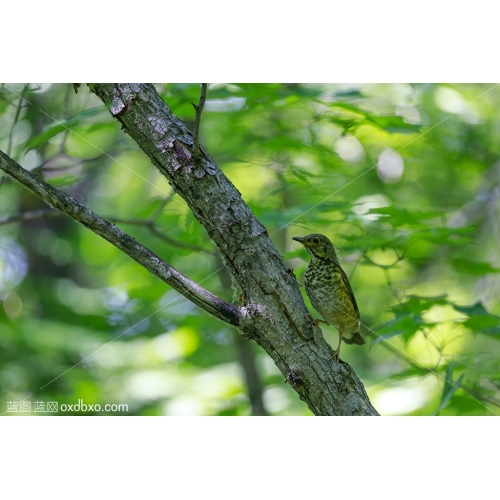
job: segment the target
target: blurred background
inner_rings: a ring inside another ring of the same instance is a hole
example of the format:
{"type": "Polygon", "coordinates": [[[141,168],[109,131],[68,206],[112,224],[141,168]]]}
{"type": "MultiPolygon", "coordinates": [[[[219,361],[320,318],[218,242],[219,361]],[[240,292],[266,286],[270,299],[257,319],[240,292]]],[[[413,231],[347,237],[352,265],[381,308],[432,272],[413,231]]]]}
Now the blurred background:
{"type": "MultiPolygon", "coordinates": [[[[488,415],[500,413],[500,116],[500,85],[487,84],[210,84],[201,124],[201,144],[239,190],[301,282],[310,256],[291,237],[320,231],[332,239],[358,301],[367,346],[343,346],[342,358],[354,367],[375,407],[383,415],[488,415]]],[[[9,402],[31,401],[34,415],[36,403],[75,404],[80,400],[89,405],[126,404],[128,410],[106,413],[129,415],[312,415],[260,347],[240,338],[232,328],[199,309],[97,235],[51,209],[22,186],[2,175],[0,188],[0,413],[8,414],[9,402]]],[[[94,95],[83,84],[76,95],[71,84],[7,84],[0,86],[0,148],[19,163],[116,224],[183,273],[227,301],[238,304],[238,293],[221,263],[214,245],[181,199],[94,95]]],[[[200,84],[157,84],[156,89],[176,115],[192,128],[200,84]]],[[[338,337],[335,328],[321,325],[327,341],[335,348],[338,337]]],[[[77,410],[65,414],[106,414],[77,410]]]]}

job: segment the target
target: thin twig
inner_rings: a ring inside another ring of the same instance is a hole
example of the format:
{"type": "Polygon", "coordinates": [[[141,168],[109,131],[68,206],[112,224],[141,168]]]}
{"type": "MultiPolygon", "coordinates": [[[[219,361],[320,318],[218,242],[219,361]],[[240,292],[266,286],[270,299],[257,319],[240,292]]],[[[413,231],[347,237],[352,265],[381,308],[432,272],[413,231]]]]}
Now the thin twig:
{"type": "Polygon", "coordinates": [[[42,209],[33,211],[0,218],[0,225],[4,225],[17,222],[33,220],[41,218],[52,217],[58,217],[62,215],[61,213],[55,210],[51,209],[42,209]]]}
{"type": "Polygon", "coordinates": [[[200,126],[201,116],[206,99],[207,91],[207,83],[201,83],[201,92],[199,101],[198,105],[193,104],[196,111],[194,126],[193,143],[193,158],[196,162],[199,156],[199,130],[200,126]]]}
{"type": "Polygon", "coordinates": [[[150,231],[161,239],[170,244],[177,247],[182,248],[189,250],[201,252],[206,253],[211,255],[212,253],[204,248],[195,244],[185,243],[175,239],[165,234],[158,229],[155,225],[151,224],[152,225],[148,225],[150,231]]]}
{"type": "Polygon", "coordinates": [[[145,227],[149,230],[155,235],[173,246],[194,251],[197,251],[209,254],[213,254],[211,252],[200,246],[193,244],[183,242],[169,236],[165,234],[157,228],[152,220],[132,219],[127,219],[115,217],[106,217],[106,219],[114,223],[124,224],[137,225],[145,227]]]}
{"type": "MultiPolygon", "coordinates": [[[[69,106],[70,96],[70,85],[66,85],[66,93],[64,105],[64,110],[65,120],[67,120],[69,106]]],[[[65,145],[69,130],[69,128],[65,128],[63,132],[62,137],[61,143],[59,147],[59,154],[63,153],[65,145]]]]}
{"type": "Polygon", "coordinates": [[[11,157],[11,152],[12,148],[14,131],[18,122],[21,110],[23,107],[24,97],[26,93],[29,88],[30,84],[26,84],[23,88],[17,105],[13,123],[10,131],[7,149],[7,155],[11,157]]]}
{"type": "MultiPolygon", "coordinates": [[[[436,369],[430,369],[426,367],[421,365],[406,355],[398,349],[393,347],[393,345],[387,342],[382,342],[377,344],[389,351],[401,360],[405,362],[413,368],[423,371],[428,371],[436,372],[436,369]]],[[[486,402],[500,406],[500,400],[496,400],[467,387],[468,386],[462,385],[458,388],[462,390],[469,396],[472,397],[489,409],[483,402],[486,402]]]]}
{"type": "MultiPolygon", "coordinates": [[[[154,225],[154,221],[139,219],[128,219],[110,216],[111,217],[106,217],[107,220],[114,223],[134,225],[146,227],[150,231],[159,238],[165,241],[171,245],[180,248],[204,253],[212,255],[212,252],[198,245],[187,243],[177,240],[163,233],[154,225]]],[[[28,221],[43,218],[55,218],[63,216],[64,214],[56,210],[48,209],[42,209],[34,211],[22,213],[0,218],[0,226],[18,222],[28,221]]]]}
{"type": "MultiPolygon", "coordinates": [[[[406,310],[407,310],[406,304],[402,302],[401,298],[393,286],[392,281],[390,277],[390,268],[395,265],[400,261],[404,259],[404,255],[403,257],[398,256],[398,261],[394,264],[390,266],[382,267],[385,277],[387,285],[392,294],[396,299],[399,304],[406,310]]],[[[444,356],[443,351],[431,337],[429,329],[422,326],[419,330],[421,331],[425,338],[438,352],[440,357],[433,369],[434,372],[439,366],[441,360],[444,356]]]]}
{"type": "MultiPolygon", "coordinates": [[[[3,94],[0,94],[0,100],[3,101],[8,105],[13,106],[15,107],[16,105],[5,97],[3,94]]],[[[4,86],[4,84],[1,85],[4,86]]]]}
{"type": "Polygon", "coordinates": [[[155,221],[159,216],[165,207],[172,199],[175,193],[173,187],[168,194],[163,199],[153,213],[149,219],[151,221],[155,221]]]}
{"type": "MultiPolygon", "coordinates": [[[[22,91],[17,105],[13,123],[10,130],[7,148],[7,155],[10,156],[13,142],[13,137],[16,126],[19,119],[20,113],[23,106],[24,97],[30,85],[31,84],[25,84],[22,91]]],[[[5,182],[7,182],[7,177],[5,176],[0,179],[0,189],[5,182]]]]}
{"type": "Polygon", "coordinates": [[[40,173],[41,176],[44,173],[53,171],[57,172],[61,172],[65,170],[72,169],[78,166],[83,162],[80,160],[76,160],[68,156],[63,153],[59,152],[52,157],[44,161],[30,171],[36,173],[40,173]],[[69,162],[74,161],[76,162],[73,164],[57,166],[47,166],[51,163],[53,163],[61,158],[69,162]]]}

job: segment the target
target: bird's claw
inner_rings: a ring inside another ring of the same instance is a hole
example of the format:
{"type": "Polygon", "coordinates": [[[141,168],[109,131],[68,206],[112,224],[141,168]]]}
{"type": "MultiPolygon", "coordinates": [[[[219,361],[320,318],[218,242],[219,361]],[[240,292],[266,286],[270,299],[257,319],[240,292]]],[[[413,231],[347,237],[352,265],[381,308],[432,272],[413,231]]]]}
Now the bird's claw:
{"type": "Polygon", "coordinates": [[[319,326],[320,323],[323,323],[327,325],[330,324],[325,321],[320,319],[316,319],[309,313],[308,312],[308,316],[311,321],[316,325],[314,326],[319,326]]]}
{"type": "Polygon", "coordinates": [[[338,364],[339,360],[339,349],[337,349],[329,359],[330,360],[336,359],[335,360],[338,364]]]}

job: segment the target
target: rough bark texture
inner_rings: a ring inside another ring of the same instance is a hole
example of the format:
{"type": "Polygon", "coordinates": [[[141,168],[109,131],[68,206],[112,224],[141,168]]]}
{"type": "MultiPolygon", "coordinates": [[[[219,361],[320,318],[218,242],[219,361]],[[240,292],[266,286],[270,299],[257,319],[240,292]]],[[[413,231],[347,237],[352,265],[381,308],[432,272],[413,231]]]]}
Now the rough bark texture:
{"type": "Polygon", "coordinates": [[[257,220],[232,183],[212,161],[201,147],[199,157],[193,159],[193,137],[182,121],[175,116],[150,84],[90,84],[91,91],[100,97],[123,128],[137,143],[166,178],[178,194],[183,197],[198,220],[218,247],[229,271],[243,292],[243,305],[239,308],[239,328],[243,335],[256,341],[273,359],[287,380],[315,415],[377,415],[366,394],[363,385],[348,364],[329,360],[333,352],[311,320],[292,271],[288,269],[269,237],[265,227],[257,220]]]}

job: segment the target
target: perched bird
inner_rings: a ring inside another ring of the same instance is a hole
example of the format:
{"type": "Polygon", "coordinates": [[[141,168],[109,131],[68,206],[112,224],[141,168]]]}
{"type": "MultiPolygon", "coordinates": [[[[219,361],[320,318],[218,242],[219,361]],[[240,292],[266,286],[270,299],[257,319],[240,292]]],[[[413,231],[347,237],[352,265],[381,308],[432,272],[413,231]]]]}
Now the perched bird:
{"type": "MultiPolygon", "coordinates": [[[[306,292],[313,306],[323,317],[325,323],[333,325],[339,331],[339,345],[332,358],[338,359],[342,340],[348,344],[364,345],[366,341],[360,333],[360,319],[359,310],[353,292],[346,274],[340,265],[332,242],[325,235],[313,233],[303,237],[293,237],[292,239],[303,244],[312,257],[311,261],[306,271],[304,283],[306,292]]],[[[315,320],[317,325],[322,320],[315,320]]]]}

